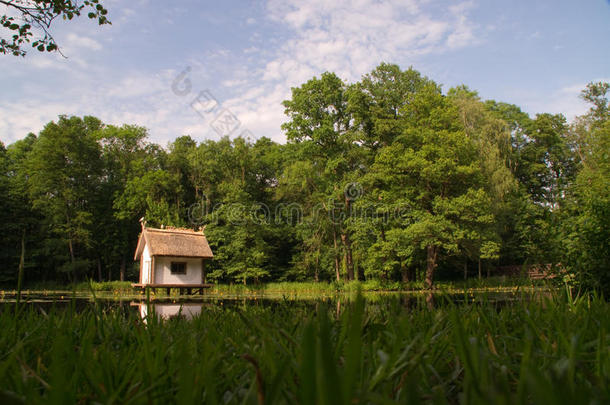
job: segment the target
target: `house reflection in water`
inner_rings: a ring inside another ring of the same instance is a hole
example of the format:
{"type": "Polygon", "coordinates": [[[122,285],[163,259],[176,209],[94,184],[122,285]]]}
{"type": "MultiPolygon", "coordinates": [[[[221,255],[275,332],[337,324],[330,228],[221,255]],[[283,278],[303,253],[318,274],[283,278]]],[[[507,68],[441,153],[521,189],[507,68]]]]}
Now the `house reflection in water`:
{"type": "Polygon", "coordinates": [[[156,302],[148,304],[146,302],[136,301],[129,304],[132,306],[138,307],[139,313],[141,317],[145,322],[148,317],[150,311],[155,313],[157,317],[161,319],[182,318],[189,320],[193,318],[201,313],[203,304],[201,302],[197,303],[190,303],[186,302],[178,303],[174,303],[156,302]]]}

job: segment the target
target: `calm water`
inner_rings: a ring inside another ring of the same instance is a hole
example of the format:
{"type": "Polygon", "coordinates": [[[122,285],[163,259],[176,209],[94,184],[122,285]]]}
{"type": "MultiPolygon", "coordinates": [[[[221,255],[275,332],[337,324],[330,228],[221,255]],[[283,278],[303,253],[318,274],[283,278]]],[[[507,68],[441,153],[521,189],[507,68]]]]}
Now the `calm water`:
{"type": "MultiPolygon", "coordinates": [[[[342,294],[324,297],[316,296],[304,297],[275,294],[250,296],[244,295],[227,296],[210,294],[194,297],[155,297],[149,302],[142,298],[124,297],[113,295],[100,295],[95,300],[88,294],[73,295],[65,292],[47,293],[23,294],[21,301],[23,305],[45,312],[53,310],[72,310],[79,312],[90,308],[96,304],[105,311],[120,310],[127,315],[137,314],[144,319],[150,314],[155,313],[157,317],[165,319],[176,317],[193,318],[208,308],[220,308],[230,310],[239,310],[243,308],[255,306],[273,309],[285,306],[309,308],[313,310],[321,304],[332,306],[339,312],[347,304],[354,299],[355,295],[342,294]]],[[[490,292],[473,294],[455,294],[405,293],[396,292],[388,293],[366,292],[364,296],[366,305],[370,307],[381,307],[389,305],[399,305],[407,309],[424,308],[432,309],[450,303],[467,303],[476,304],[482,302],[492,303],[499,308],[518,302],[535,299],[548,294],[543,292],[529,293],[490,292]]],[[[0,312],[15,305],[16,298],[15,294],[1,294],[0,299],[0,312]]]]}

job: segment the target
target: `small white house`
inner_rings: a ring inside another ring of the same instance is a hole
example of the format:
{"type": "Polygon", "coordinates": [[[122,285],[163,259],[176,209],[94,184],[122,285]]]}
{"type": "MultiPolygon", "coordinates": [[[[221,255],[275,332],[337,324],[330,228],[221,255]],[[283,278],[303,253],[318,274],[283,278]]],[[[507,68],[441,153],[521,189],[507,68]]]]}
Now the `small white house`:
{"type": "Polygon", "coordinates": [[[214,257],[203,231],[198,232],[193,230],[172,228],[163,229],[147,228],[143,221],[142,232],[139,237],[134,259],[140,262],[140,272],[139,283],[133,286],[142,287],[194,288],[202,287],[206,282],[205,261],[214,257]]]}

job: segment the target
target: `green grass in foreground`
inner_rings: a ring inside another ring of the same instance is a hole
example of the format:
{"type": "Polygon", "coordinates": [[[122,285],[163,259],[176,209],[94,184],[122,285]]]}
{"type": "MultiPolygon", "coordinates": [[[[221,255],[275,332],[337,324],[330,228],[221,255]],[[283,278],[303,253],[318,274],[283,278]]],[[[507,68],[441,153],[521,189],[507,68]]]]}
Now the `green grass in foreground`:
{"type": "Polygon", "coordinates": [[[610,325],[610,304],[598,298],[527,300],[502,306],[483,300],[474,304],[454,304],[438,295],[436,309],[420,306],[404,306],[399,298],[365,306],[361,298],[338,307],[321,301],[311,304],[288,302],[280,305],[225,308],[210,306],[191,322],[181,318],[162,321],[151,315],[145,324],[134,312],[93,306],[81,313],[74,313],[72,307],[44,312],[29,305],[16,311],[12,304],[0,308],[0,403],[40,404],[103,403],[150,403],[345,404],[364,403],[571,404],[610,403],[610,342],[607,335],[610,325]]]}

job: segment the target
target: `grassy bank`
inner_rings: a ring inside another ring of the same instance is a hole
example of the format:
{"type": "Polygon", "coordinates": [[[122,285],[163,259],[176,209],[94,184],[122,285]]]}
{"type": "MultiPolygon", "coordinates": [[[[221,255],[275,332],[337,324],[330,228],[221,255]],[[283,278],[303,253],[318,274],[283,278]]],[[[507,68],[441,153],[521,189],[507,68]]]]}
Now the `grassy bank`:
{"type": "Polygon", "coordinates": [[[192,321],[181,319],[160,320],[153,315],[144,321],[123,306],[108,310],[95,306],[78,314],[68,309],[42,312],[28,305],[16,313],[13,306],[0,307],[0,403],[56,404],[77,403],[262,403],[343,404],[366,403],[475,403],[486,404],[553,403],[559,404],[608,403],[610,371],[610,305],[601,299],[588,297],[569,299],[562,297],[500,305],[482,299],[475,305],[457,305],[437,295],[435,310],[424,306],[406,306],[399,298],[365,306],[360,298],[350,304],[326,306],[322,301],[311,305],[295,303],[272,307],[254,306],[235,308],[208,307],[192,321]]]}
{"type": "MultiPolygon", "coordinates": [[[[416,291],[428,291],[422,282],[411,282],[407,283],[391,282],[384,282],[377,280],[369,281],[335,282],[277,282],[245,285],[241,284],[215,284],[211,291],[221,293],[234,294],[269,293],[310,294],[331,295],[337,293],[354,293],[358,291],[371,292],[416,291]]],[[[452,281],[440,281],[435,284],[435,290],[451,293],[460,293],[465,291],[500,290],[512,291],[516,288],[543,287],[556,287],[553,283],[542,280],[533,280],[517,278],[493,277],[494,278],[475,279],[452,281]]]]}
{"type": "MultiPolygon", "coordinates": [[[[378,280],[370,281],[336,282],[276,282],[256,284],[213,284],[208,292],[213,294],[234,295],[273,294],[299,296],[328,296],[340,293],[355,293],[356,291],[373,292],[410,291],[426,291],[423,282],[400,283],[396,282],[382,282],[378,280]]],[[[556,288],[556,282],[523,278],[492,277],[490,278],[448,281],[440,281],[435,284],[435,289],[442,292],[455,293],[485,291],[513,291],[517,289],[546,288],[556,288]]],[[[108,295],[135,295],[139,292],[131,287],[131,282],[125,281],[96,282],[92,281],[69,285],[63,285],[48,283],[29,286],[25,293],[63,292],[67,294],[71,292],[86,294],[92,291],[108,295]]],[[[5,289],[4,293],[14,293],[14,291],[5,289]]],[[[164,291],[159,290],[157,294],[163,295],[164,291]]]]}

